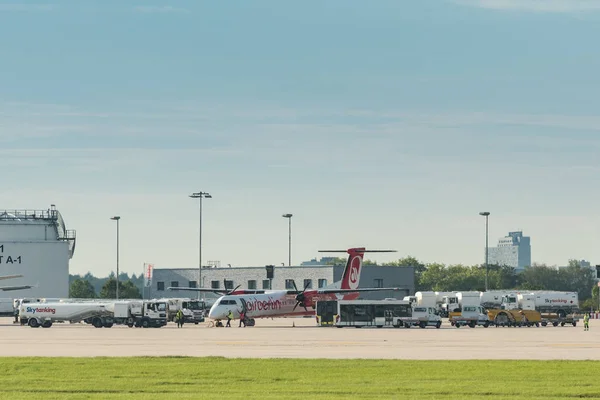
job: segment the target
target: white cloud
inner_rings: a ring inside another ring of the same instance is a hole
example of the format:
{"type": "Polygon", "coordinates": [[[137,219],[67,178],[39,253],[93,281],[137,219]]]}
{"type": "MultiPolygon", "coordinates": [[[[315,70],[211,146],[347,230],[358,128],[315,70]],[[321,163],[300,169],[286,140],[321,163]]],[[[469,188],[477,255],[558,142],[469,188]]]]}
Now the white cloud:
{"type": "Polygon", "coordinates": [[[452,0],[452,2],[461,5],[497,10],[512,10],[538,12],[552,12],[561,13],[600,10],[600,0],[452,0]]]}

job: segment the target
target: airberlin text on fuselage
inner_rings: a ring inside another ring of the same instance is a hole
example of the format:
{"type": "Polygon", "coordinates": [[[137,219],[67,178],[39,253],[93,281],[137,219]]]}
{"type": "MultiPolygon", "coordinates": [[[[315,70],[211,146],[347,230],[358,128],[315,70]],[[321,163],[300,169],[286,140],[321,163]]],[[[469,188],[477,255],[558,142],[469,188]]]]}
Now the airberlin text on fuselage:
{"type": "Polygon", "coordinates": [[[248,311],[280,310],[282,306],[282,302],[279,300],[275,300],[269,296],[268,300],[258,300],[256,299],[247,301],[246,306],[248,311]]]}

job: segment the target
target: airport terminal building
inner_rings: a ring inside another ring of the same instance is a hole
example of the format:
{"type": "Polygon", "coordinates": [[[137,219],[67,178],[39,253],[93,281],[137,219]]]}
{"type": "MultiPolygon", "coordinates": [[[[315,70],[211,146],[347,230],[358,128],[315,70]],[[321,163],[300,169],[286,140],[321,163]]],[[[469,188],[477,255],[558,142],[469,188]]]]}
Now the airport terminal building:
{"type": "MultiPolygon", "coordinates": [[[[308,289],[316,289],[321,288],[341,280],[345,265],[307,265],[303,266],[275,266],[273,280],[268,280],[265,266],[259,267],[202,267],[202,276],[203,288],[224,289],[233,289],[239,285],[241,289],[253,289],[294,290],[293,280],[299,291],[308,285],[308,289]]],[[[401,291],[385,291],[366,293],[361,293],[361,298],[367,299],[402,298],[407,295],[414,295],[414,267],[402,267],[363,265],[358,288],[377,287],[398,287],[401,291]]],[[[153,272],[149,287],[145,288],[145,298],[197,297],[197,292],[176,291],[168,290],[169,287],[197,287],[199,272],[198,268],[162,269],[156,268],[153,272]]]]}

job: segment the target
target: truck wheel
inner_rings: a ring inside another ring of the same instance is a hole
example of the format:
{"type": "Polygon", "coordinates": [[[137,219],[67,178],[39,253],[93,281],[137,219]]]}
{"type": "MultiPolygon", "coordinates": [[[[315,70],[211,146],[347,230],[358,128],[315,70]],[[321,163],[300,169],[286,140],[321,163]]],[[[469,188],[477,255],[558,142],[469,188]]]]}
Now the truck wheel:
{"type": "Polygon", "coordinates": [[[427,323],[422,321],[422,322],[419,323],[419,327],[423,329],[426,328],[427,324],[427,323]]]}
{"type": "Polygon", "coordinates": [[[484,328],[488,328],[489,326],[489,321],[486,321],[483,325],[484,328]]]}
{"type": "Polygon", "coordinates": [[[92,325],[97,328],[101,328],[103,327],[103,323],[101,319],[102,318],[95,317],[92,321],[92,325]]]}
{"type": "Polygon", "coordinates": [[[475,322],[471,322],[470,324],[469,322],[469,326],[470,328],[474,328],[476,327],[476,323],[475,322]]]}
{"type": "Polygon", "coordinates": [[[559,326],[558,325],[558,322],[554,322],[551,324],[555,327],[559,326]]]}
{"type": "Polygon", "coordinates": [[[564,327],[565,326],[565,322],[561,322],[561,327],[564,327]]]}
{"type": "Polygon", "coordinates": [[[438,329],[441,327],[441,321],[438,321],[435,326],[437,330],[438,329]]]}
{"type": "Polygon", "coordinates": [[[103,325],[105,326],[103,327],[107,328],[111,328],[113,325],[113,323],[107,323],[103,325]]]}
{"type": "Polygon", "coordinates": [[[52,321],[44,321],[41,326],[43,327],[41,328],[50,328],[52,325],[52,321]]]}
{"type": "Polygon", "coordinates": [[[131,328],[135,325],[134,324],[132,321],[131,323],[127,323],[127,325],[130,329],[131,328]]]}
{"type": "Polygon", "coordinates": [[[456,328],[460,328],[461,325],[458,323],[456,323],[455,326],[456,328]]]}
{"type": "Polygon", "coordinates": [[[547,322],[543,322],[541,323],[542,327],[546,327],[547,326],[547,322]]]}
{"type": "Polygon", "coordinates": [[[39,326],[39,324],[36,318],[30,318],[28,322],[28,325],[33,328],[38,328],[39,326]]]}
{"type": "Polygon", "coordinates": [[[578,322],[574,321],[572,323],[573,327],[576,327],[577,323],[578,322]]]}
{"type": "Polygon", "coordinates": [[[145,318],[142,322],[142,327],[144,328],[148,328],[149,326],[149,321],[146,319],[145,318]]]}
{"type": "Polygon", "coordinates": [[[404,328],[409,329],[411,326],[409,323],[404,323],[404,328]]]}

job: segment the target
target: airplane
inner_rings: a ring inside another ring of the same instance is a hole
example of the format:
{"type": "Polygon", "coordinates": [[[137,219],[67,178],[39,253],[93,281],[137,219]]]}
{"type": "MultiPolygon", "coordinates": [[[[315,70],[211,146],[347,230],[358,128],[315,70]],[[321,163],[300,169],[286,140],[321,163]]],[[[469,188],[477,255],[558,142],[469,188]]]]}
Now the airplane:
{"type": "MultiPolygon", "coordinates": [[[[29,289],[33,287],[33,285],[22,285],[18,286],[6,286],[0,287],[0,290],[5,291],[13,291],[18,290],[29,289]]],[[[4,276],[0,276],[0,280],[14,279],[15,278],[23,277],[23,275],[6,275],[4,276]]]]}
{"type": "Polygon", "coordinates": [[[314,315],[315,303],[320,300],[328,300],[345,299],[350,300],[358,298],[361,292],[402,290],[398,288],[358,288],[362,267],[363,257],[366,252],[394,252],[390,250],[367,250],[363,248],[351,248],[347,250],[323,250],[319,252],[345,252],[349,254],[347,262],[341,280],[321,289],[307,290],[309,282],[302,291],[298,291],[294,281],[293,283],[295,290],[258,291],[261,293],[244,293],[240,294],[232,292],[220,297],[210,309],[208,317],[213,320],[219,320],[226,319],[230,310],[233,314],[235,319],[239,319],[240,311],[244,311],[247,318],[250,322],[250,326],[254,325],[254,318],[272,317],[305,316],[314,315]]]}

